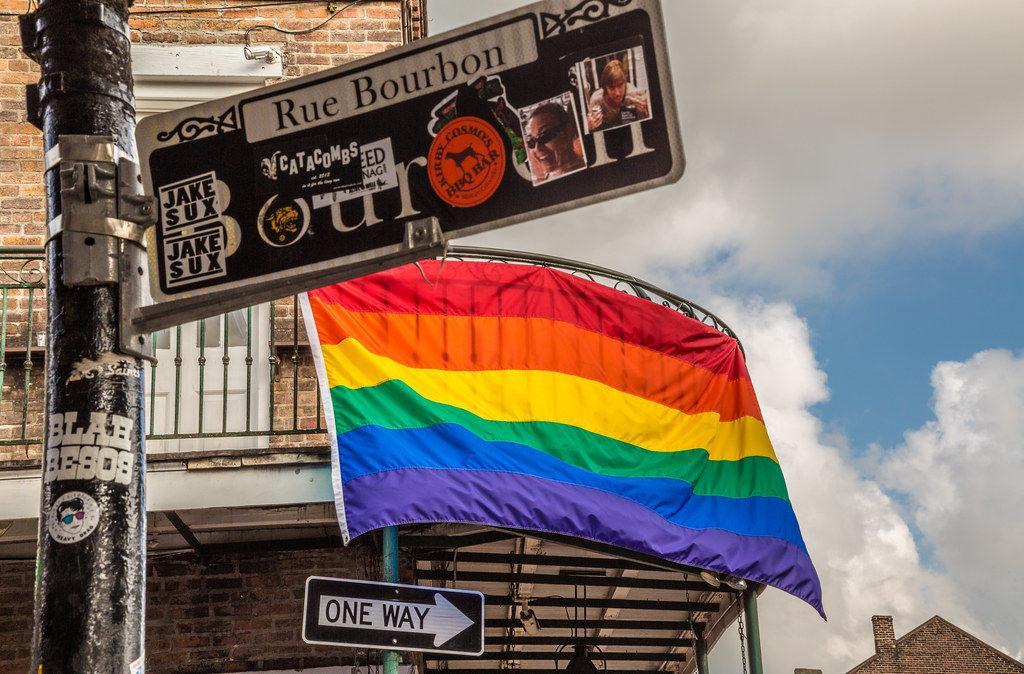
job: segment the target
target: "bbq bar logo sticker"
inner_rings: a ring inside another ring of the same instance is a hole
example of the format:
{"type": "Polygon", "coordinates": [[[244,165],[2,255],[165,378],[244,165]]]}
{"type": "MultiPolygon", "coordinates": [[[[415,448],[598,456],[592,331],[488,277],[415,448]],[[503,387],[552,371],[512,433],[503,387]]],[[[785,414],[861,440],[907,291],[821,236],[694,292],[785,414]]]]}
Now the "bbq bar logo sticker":
{"type": "Polygon", "coordinates": [[[438,132],[430,147],[428,176],[432,188],[441,199],[452,206],[465,208],[479,205],[488,200],[500,186],[505,171],[506,153],[502,140],[495,129],[481,119],[467,116],[453,119],[438,132]]]}
{"type": "Polygon", "coordinates": [[[69,544],[81,541],[88,537],[95,529],[99,520],[99,508],[96,502],[89,494],[79,491],[70,491],[60,495],[51,506],[48,517],[47,528],[51,537],[57,542],[63,544],[69,544]]]}

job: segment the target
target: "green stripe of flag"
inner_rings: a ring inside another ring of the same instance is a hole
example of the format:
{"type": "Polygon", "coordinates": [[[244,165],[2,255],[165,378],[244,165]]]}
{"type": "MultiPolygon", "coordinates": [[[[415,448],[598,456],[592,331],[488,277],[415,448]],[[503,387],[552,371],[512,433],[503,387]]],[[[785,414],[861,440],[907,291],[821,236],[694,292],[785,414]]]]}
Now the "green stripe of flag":
{"type": "Polygon", "coordinates": [[[482,439],[491,442],[506,442],[527,445],[567,463],[592,472],[611,476],[673,478],[689,483],[697,495],[732,497],[768,496],[788,500],[788,494],[779,464],[767,457],[753,456],[736,461],[711,461],[703,448],[682,448],[677,452],[654,452],[569,425],[552,422],[508,422],[483,419],[460,408],[427,400],[400,380],[391,380],[375,386],[356,389],[333,387],[331,393],[338,436],[364,426],[378,426],[391,429],[422,428],[444,423],[458,424],[482,439]]]}

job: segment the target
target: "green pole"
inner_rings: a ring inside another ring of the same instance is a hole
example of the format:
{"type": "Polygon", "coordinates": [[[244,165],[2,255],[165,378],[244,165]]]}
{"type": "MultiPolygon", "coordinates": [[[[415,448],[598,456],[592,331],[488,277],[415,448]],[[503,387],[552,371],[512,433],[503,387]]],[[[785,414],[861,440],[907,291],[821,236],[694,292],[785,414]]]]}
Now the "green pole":
{"type": "Polygon", "coordinates": [[[695,657],[698,674],[709,674],[708,652],[703,629],[694,629],[695,639],[695,657]]]}
{"type": "MultiPolygon", "coordinates": [[[[399,579],[398,532],[397,526],[390,526],[383,529],[382,564],[382,581],[395,584],[399,579]]],[[[383,656],[384,674],[398,674],[401,657],[399,653],[395,651],[385,650],[383,656]]]]}
{"type": "Polygon", "coordinates": [[[756,585],[750,582],[748,587],[742,594],[746,624],[747,653],[750,669],[750,674],[763,674],[763,670],[756,595],[756,585]]]}

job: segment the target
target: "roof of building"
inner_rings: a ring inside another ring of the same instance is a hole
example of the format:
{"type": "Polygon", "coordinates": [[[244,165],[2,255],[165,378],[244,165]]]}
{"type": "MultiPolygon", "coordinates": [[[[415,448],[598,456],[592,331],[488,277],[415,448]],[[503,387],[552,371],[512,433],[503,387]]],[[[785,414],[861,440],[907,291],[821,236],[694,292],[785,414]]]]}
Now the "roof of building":
{"type": "MultiPolygon", "coordinates": [[[[953,631],[973,641],[986,651],[1024,672],[1024,664],[990,645],[940,616],[935,615],[901,637],[895,640],[897,648],[910,646],[928,627],[936,624],[953,631]]],[[[880,655],[876,653],[848,671],[847,674],[857,674],[866,670],[879,659],[880,655]]]]}

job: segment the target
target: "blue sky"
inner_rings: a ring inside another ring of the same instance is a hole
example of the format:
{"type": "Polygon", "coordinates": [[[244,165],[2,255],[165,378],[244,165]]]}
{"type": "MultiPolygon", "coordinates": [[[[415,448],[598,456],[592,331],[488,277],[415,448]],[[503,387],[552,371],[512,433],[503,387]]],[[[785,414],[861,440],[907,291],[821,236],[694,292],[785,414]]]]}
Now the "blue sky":
{"type": "Polygon", "coordinates": [[[923,245],[911,254],[901,251],[867,266],[846,269],[837,274],[836,286],[843,291],[837,296],[810,299],[796,304],[811,327],[812,346],[829,378],[831,399],[814,407],[820,418],[843,432],[855,446],[864,447],[874,442],[889,447],[900,443],[904,430],[919,427],[932,416],[930,373],[937,361],[963,360],[986,348],[1020,349],[1024,343],[1024,303],[1021,298],[1024,281],[1024,225],[1022,220],[1018,225],[968,241],[952,236],[923,245]]]}
{"type": "MultiPolygon", "coordinates": [[[[1024,163],[1024,40],[1024,4],[1014,0],[858,0],[670,0],[663,3],[675,92],[687,157],[686,173],[676,185],[476,237],[473,242],[571,257],[640,275],[706,306],[726,319],[739,334],[805,537],[822,579],[829,623],[777,592],[765,592],[760,604],[768,672],[809,666],[844,672],[872,653],[870,615],[893,614],[899,635],[938,613],[1021,659],[1024,655],[1024,620],[1017,609],[1024,596],[1020,560],[1024,558],[1024,414],[1024,163]]],[[[432,35],[527,3],[516,1],[430,0],[432,35]]],[[[715,671],[738,671],[736,634],[729,634],[714,650],[715,671]]]]}
{"type": "Polygon", "coordinates": [[[815,408],[823,419],[839,426],[855,445],[864,446],[872,442],[890,446],[899,443],[904,430],[922,425],[931,415],[929,374],[936,361],[962,360],[985,348],[1019,349],[1024,342],[1024,324],[1020,293],[1024,283],[1024,225],[1017,229],[989,235],[969,246],[951,238],[919,250],[912,256],[893,256],[870,267],[845,272],[836,285],[854,289],[839,301],[817,299],[798,306],[812,328],[812,344],[831,380],[831,399],[815,408]],[[877,357],[863,358],[866,351],[877,357]]]}

